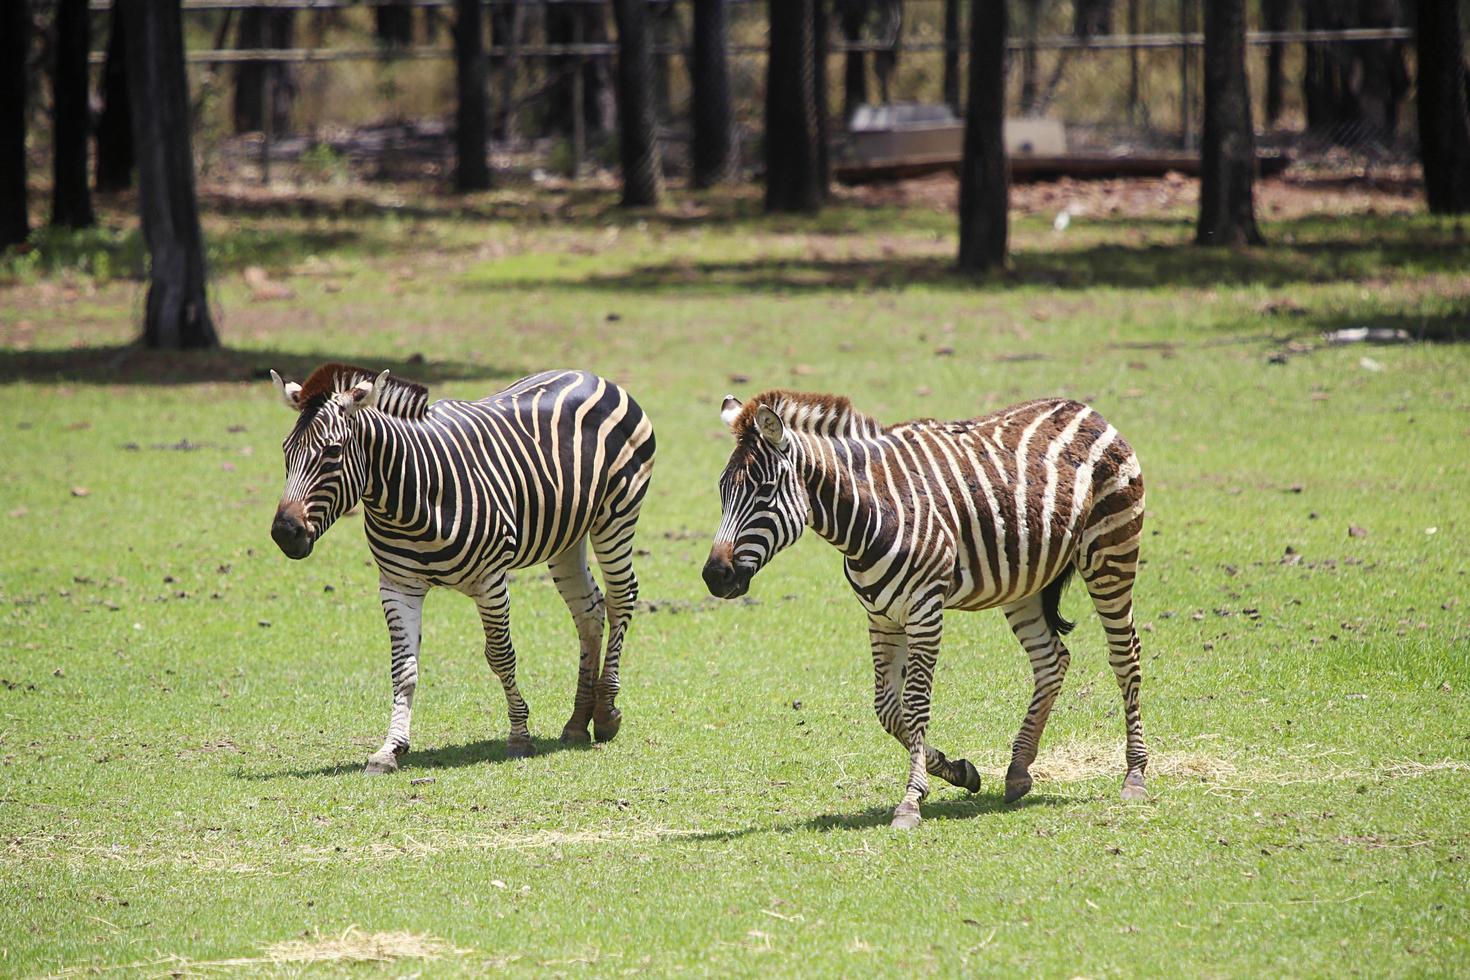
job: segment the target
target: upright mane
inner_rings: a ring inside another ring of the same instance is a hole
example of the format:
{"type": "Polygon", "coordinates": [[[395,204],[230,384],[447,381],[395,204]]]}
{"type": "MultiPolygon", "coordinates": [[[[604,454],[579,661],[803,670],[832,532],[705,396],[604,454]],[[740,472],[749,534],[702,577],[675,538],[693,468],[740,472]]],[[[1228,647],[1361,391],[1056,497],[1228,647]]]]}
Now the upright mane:
{"type": "Polygon", "coordinates": [[[773,389],[746,400],[732,427],[737,439],[755,431],[753,421],[757,408],[763,404],[776,412],[788,427],[796,431],[834,437],[879,435],[884,429],[879,421],[857,410],[848,398],[843,396],[773,389]]]}
{"type": "MultiPolygon", "coordinates": [[[[362,381],[376,379],[378,372],[360,367],[338,363],[327,363],[315,369],[302,384],[300,395],[302,419],[309,418],[333,395],[350,389],[362,381]]],[[[398,378],[390,374],[378,399],[376,409],[386,414],[402,418],[417,419],[425,415],[428,405],[428,389],[423,385],[398,378]]]]}

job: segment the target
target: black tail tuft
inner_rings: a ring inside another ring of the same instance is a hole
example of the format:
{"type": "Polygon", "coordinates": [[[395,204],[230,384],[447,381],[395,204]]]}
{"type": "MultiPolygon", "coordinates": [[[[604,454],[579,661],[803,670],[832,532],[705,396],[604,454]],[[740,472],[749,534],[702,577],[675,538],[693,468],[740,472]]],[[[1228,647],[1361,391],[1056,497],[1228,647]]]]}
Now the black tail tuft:
{"type": "Polygon", "coordinates": [[[1059,575],[1043,588],[1042,593],[1043,614],[1048,626],[1058,635],[1066,635],[1075,627],[1075,623],[1062,617],[1059,610],[1061,596],[1074,571],[1074,565],[1068,564],[1059,575]]]}

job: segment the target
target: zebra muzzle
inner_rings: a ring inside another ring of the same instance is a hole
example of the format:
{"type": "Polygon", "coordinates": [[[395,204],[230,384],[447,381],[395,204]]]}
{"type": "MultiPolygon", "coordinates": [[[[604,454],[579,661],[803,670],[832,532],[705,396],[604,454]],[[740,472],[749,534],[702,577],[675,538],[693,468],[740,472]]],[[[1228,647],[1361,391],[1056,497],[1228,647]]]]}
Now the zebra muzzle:
{"type": "Polygon", "coordinates": [[[722,555],[712,553],[703,569],[702,577],[711,594],[718,598],[731,599],[743,596],[748,590],[752,573],[747,569],[738,567],[722,555]]]}
{"type": "Polygon", "coordinates": [[[303,559],[311,553],[313,546],[312,536],[305,520],[304,508],[300,503],[282,504],[278,509],[271,527],[271,537],[286,556],[294,560],[303,559]]]}

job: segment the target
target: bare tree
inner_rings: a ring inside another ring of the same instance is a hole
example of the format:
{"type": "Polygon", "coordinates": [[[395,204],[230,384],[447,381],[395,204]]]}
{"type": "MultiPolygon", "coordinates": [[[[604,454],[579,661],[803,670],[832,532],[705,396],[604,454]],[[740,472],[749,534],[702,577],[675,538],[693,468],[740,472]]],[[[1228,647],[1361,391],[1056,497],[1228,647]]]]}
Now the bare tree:
{"type": "Polygon", "coordinates": [[[765,108],[764,150],[766,167],[765,206],[767,211],[819,211],[827,192],[820,135],[824,128],[819,116],[816,58],[816,0],[782,0],[769,4],[769,46],[765,108]]]}
{"type": "Polygon", "coordinates": [[[692,105],[693,125],[693,164],[692,183],[697,188],[708,188],[728,178],[735,167],[735,147],[733,127],[733,114],[727,54],[728,33],[727,0],[694,0],[693,23],[692,105]]]}
{"type": "Polygon", "coordinates": [[[971,11],[967,105],[961,173],[959,246],[958,265],[962,271],[977,273],[1005,264],[1007,254],[1009,171],[1004,139],[1007,16],[1005,0],[973,0],[971,11]]]}
{"type": "Polygon", "coordinates": [[[403,47],[413,43],[413,7],[410,0],[386,0],[374,8],[375,34],[380,42],[388,46],[403,47]]]}
{"type": "Polygon", "coordinates": [[[1418,117],[1423,168],[1430,212],[1441,214],[1470,214],[1470,100],[1470,78],[1463,56],[1464,37],[1457,4],[1448,0],[1417,0],[1418,117]]]}
{"type": "Polygon", "coordinates": [[[1262,240],[1254,217],[1253,190],[1256,162],[1249,89],[1245,65],[1245,0],[1210,0],[1205,10],[1204,81],[1204,121],[1201,163],[1200,206],[1196,243],[1214,245],[1259,244],[1262,240]]]}
{"type": "Polygon", "coordinates": [[[129,95],[133,106],[148,106],[150,111],[133,113],[133,143],[138,152],[139,204],[144,237],[150,257],[150,279],[143,334],[144,345],[157,348],[191,348],[219,346],[206,295],[207,276],[203,240],[197,209],[180,0],[115,0],[114,12],[126,18],[129,95]]]}
{"type": "Polygon", "coordinates": [[[944,21],[943,30],[945,47],[943,66],[943,87],[945,103],[958,115],[961,110],[960,48],[962,41],[960,0],[944,0],[944,21]]]}
{"type": "Polygon", "coordinates": [[[484,32],[482,0],[456,0],[456,17],[453,31],[456,61],[457,107],[457,164],[455,178],[456,187],[463,191],[483,190],[490,186],[490,173],[486,157],[486,143],[488,119],[487,90],[487,65],[484,47],[484,32]]]}
{"type": "MultiPolygon", "coordinates": [[[[1276,124],[1281,114],[1285,84],[1285,57],[1286,45],[1274,41],[1268,46],[1266,89],[1264,110],[1265,114],[1265,124],[1270,127],[1276,124]]],[[[1293,0],[1260,0],[1263,29],[1270,32],[1283,32],[1287,29],[1293,0]]]]}
{"type": "Polygon", "coordinates": [[[89,16],[87,0],[61,0],[56,9],[56,47],[53,89],[55,100],[53,132],[53,192],[52,225],[76,228],[88,227],[95,223],[88,179],[88,147],[90,124],[88,69],[89,16]]]}
{"type": "Polygon", "coordinates": [[[618,35],[617,94],[620,134],[619,144],[623,184],[622,205],[627,206],[649,206],[657,204],[661,189],[661,164],[657,139],[657,122],[654,105],[652,53],[645,0],[615,0],[614,7],[618,35]]]}
{"type": "Polygon", "coordinates": [[[115,7],[110,16],[109,40],[102,78],[103,109],[98,120],[96,135],[96,159],[95,188],[100,193],[121,191],[131,186],[135,163],[132,140],[132,125],[127,83],[125,19],[115,7]]]}
{"type": "Polygon", "coordinates": [[[25,146],[27,94],[27,60],[31,28],[29,5],[25,0],[9,0],[0,13],[0,82],[0,248],[26,241],[29,234],[29,225],[25,146]]]}
{"type": "MultiPolygon", "coordinates": [[[[295,95],[295,85],[291,68],[287,63],[251,61],[236,65],[233,107],[233,122],[235,133],[265,131],[267,110],[271,112],[270,129],[276,134],[283,134],[289,131],[291,105],[295,95]]],[[[239,49],[288,49],[294,46],[295,11],[288,9],[247,8],[241,11],[236,38],[239,49]]]]}

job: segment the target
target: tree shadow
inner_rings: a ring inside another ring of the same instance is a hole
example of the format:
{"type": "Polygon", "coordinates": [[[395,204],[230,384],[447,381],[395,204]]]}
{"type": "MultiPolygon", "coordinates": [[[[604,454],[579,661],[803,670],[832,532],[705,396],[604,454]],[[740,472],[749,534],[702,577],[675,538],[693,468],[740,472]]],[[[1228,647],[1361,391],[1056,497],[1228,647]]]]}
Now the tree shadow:
{"type": "MultiPolygon", "coordinates": [[[[443,769],[452,769],[484,764],[500,764],[508,761],[505,739],[488,739],[421,750],[411,750],[399,759],[399,772],[381,777],[387,780],[412,779],[443,769]]],[[[237,778],[253,781],[265,781],[283,778],[305,779],[363,775],[366,755],[358,759],[310,769],[297,768],[258,772],[236,771],[237,778]]],[[[588,743],[565,743],[556,738],[532,738],[536,758],[564,751],[591,751],[593,746],[588,743]]]]}
{"type": "Polygon", "coordinates": [[[357,364],[379,370],[387,368],[393,376],[426,384],[467,381],[509,381],[528,373],[517,366],[448,360],[431,360],[415,355],[405,358],[387,358],[374,354],[350,355],[335,351],[314,353],[252,348],[227,348],[178,351],[152,350],[133,344],[58,350],[0,350],[0,382],[69,382],[112,385],[165,385],[269,380],[272,368],[291,380],[304,378],[320,364],[333,361],[357,364]]]}
{"type": "MultiPolygon", "coordinates": [[[[847,830],[862,830],[888,827],[893,815],[893,806],[871,806],[855,813],[839,814],[821,814],[801,820],[775,824],[755,825],[737,829],[709,831],[679,836],[679,840],[701,842],[730,841],[763,833],[786,834],[811,831],[824,833],[847,830]]],[[[1002,794],[998,792],[993,794],[978,794],[928,801],[921,806],[923,823],[975,819],[980,817],[1013,815],[1034,807],[1056,807],[1068,802],[1065,798],[1046,793],[1033,793],[1014,803],[1005,803],[1002,794]]]]}

